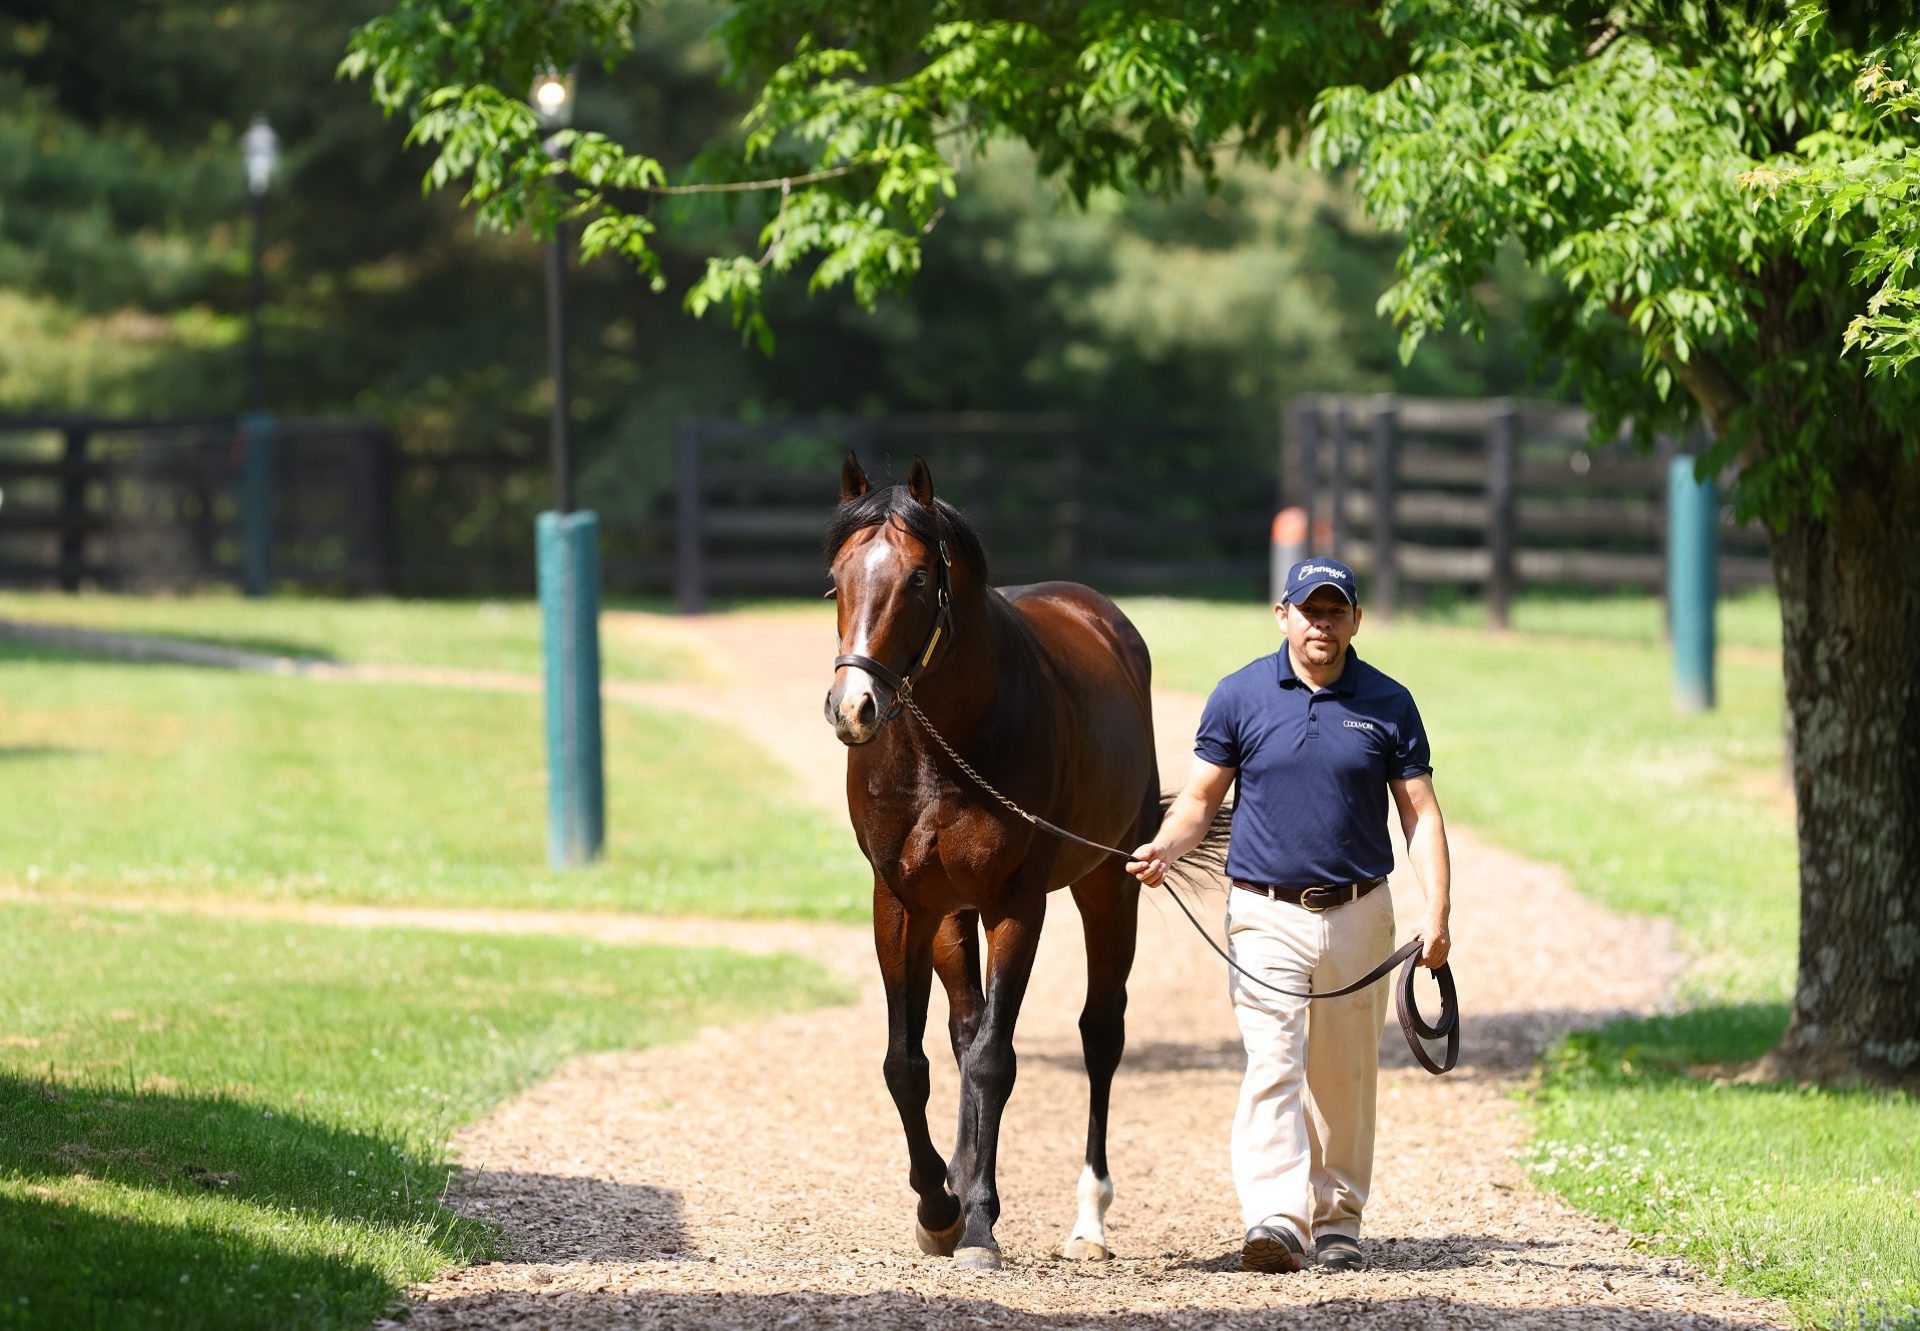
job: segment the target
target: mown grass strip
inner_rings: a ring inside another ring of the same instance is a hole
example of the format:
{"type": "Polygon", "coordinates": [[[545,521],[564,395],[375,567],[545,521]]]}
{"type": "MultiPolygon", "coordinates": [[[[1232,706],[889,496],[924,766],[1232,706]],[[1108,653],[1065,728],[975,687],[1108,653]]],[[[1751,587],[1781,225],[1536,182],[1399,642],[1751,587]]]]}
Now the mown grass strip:
{"type": "MultiPolygon", "coordinates": [[[[539,604],[531,600],[419,601],[378,598],[351,601],[287,597],[251,601],[228,593],[156,598],[94,593],[77,596],[0,591],[0,618],[40,623],[178,638],[253,653],[378,666],[414,666],[511,673],[538,677],[543,669],[539,604]]],[[[686,648],[634,633],[602,632],[602,671],[608,680],[651,681],[702,677],[704,666],[700,656],[686,648]]]]}
{"type": "Polygon", "coordinates": [[[699,1027],[846,999],[845,986],[794,958],[751,958],[720,950],[601,946],[580,940],[461,936],[158,917],[62,906],[2,904],[0,915],[0,1327],[358,1327],[379,1314],[407,1283],[495,1250],[492,1231],[443,1209],[448,1131],[580,1052],[679,1040],[699,1027]]]}
{"type": "Polygon", "coordinates": [[[546,867],[545,759],[538,697],[397,685],[333,684],[186,667],[93,662],[0,643],[0,762],[9,790],[7,817],[0,819],[0,881],[85,893],[222,894],[388,903],[553,906],[859,920],[868,910],[872,880],[847,830],[801,799],[788,774],[743,736],[679,714],[623,704],[605,710],[610,842],[604,863],[560,875],[546,867]]]}

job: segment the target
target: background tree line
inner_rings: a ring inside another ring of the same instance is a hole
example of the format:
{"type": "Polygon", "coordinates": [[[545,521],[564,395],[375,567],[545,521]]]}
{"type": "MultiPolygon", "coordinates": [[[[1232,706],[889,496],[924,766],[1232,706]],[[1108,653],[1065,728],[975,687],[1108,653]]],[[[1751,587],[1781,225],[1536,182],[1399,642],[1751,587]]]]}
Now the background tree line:
{"type": "MultiPolygon", "coordinates": [[[[477,231],[453,194],[418,188],[430,160],[335,70],[355,26],[382,12],[376,0],[234,6],[207,0],[16,0],[0,23],[0,408],[171,417],[237,412],[243,395],[248,231],[238,135],[263,110],[281,137],[281,165],[268,203],[266,384],[270,406],[283,415],[369,415],[389,425],[406,453],[536,444],[548,409],[540,260],[525,238],[477,231]]],[[[764,355],[718,316],[696,321],[613,258],[571,270],[571,356],[586,502],[615,514],[643,512],[667,483],[672,425],[685,416],[985,410],[1066,412],[1139,421],[1197,417],[1236,426],[1233,446],[1268,454],[1280,401],[1298,391],[1357,389],[1456,394],[1525,391],[1530,381],[1523,318],[1490,282],[1491,337],[1441,337],[1405,366],[1374,306],[1390,282],[1398,242],[1365,222],[1347,188],[1305,169],[1228,164],[1217,187],[1152,198],[1095,191],[1085,208],[1069,207],[1023,146],[1000,144],[967,165],[966,187],[935,228],[917,282],[864,314],[847,292],[781,284],[766,294],[776,350],[764,355]]],[[[748,99],[720,82],[719,5],[677,0],[649,11],[631,58],[613,74],[585,65],[576,122],[649,147],[678,168],[735,133],[748,99]]],[[[755,221],[698,200],[676,203],[659,250],[673,292],[685,291],[715,247],[752,245],[755,221]]]]}

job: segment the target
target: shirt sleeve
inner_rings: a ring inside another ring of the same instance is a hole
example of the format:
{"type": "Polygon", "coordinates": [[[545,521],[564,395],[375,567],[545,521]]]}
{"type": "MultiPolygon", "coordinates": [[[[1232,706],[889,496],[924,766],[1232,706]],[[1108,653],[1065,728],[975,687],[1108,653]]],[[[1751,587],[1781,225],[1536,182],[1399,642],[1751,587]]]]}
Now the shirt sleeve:
{"type": "Polygon", "coordinates": [[[1211,694],[1205,706],[1195,739],[1194,755],[1218,767],[1238,769],[1242,764],[1239,718],[1232,691],[1224,680],[1211,694]]]}
{"type": "Polygon", "coordinates": [[[1406,698],[1397,731],[1390,779],[1405,779],[1431,773],[1433,769],[1428,738],[1416,705],[1409,693],[1406,698]]]}

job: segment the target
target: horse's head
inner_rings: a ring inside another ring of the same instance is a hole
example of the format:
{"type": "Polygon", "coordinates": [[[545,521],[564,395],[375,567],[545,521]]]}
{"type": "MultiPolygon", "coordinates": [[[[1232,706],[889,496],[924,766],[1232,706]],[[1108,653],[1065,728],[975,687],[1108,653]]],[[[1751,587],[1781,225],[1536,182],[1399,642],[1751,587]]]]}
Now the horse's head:
{"type": "MultiPolygon", "coordinates": [[[[827,530],[827,553],[838,611],[839,654],[825,705],[825,715],[844,744],[857,745],[871,741],[898,710],[901,697],[938,658],[951,637],[952,562],[964,525],[950,506],[936,502],[926,461],[917,456],[907,485],[875,490],[851,451],[843,464],[841,502],[827,530]]],[[[966,532],[969,553],[975,544],[966,532]]]]}

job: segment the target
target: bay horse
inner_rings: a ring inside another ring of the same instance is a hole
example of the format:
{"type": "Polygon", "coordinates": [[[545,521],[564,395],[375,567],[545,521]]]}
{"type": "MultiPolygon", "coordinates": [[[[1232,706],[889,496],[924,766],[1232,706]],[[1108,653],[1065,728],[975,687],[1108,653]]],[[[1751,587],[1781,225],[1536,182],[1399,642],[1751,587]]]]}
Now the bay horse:
{"type": "Polygon", "coordinates": [[[872,869],[875,943],[889,1011],[884,1077],[905,1131],[919,1249],[982,1270],[1003,1265],[993,1231],[1001,1209],[994,1176],[1000,1124],[1017,1074],[1013,1037],[1052,890],[1070,887],[1083,922],[1089,982],[1079,1024],[1090,1087],[1085,1163],[1078,1188],[1078,1217],[1059,1255],[1080,1261],[1108,1258],[1104,1217],[1113,1197],[1106,1146],[1110,1085],[1122,1055],[1128,978],[1135,952],[1139,887],[1120,859],[1049,835],[996,802],[928,734],[929,723],[986,782],[1027,811],[1110,846],[1135,847],[1157,830],[1162,807],[1151,718],[1149,653],[1141,636],[1113,602],[1088,587],[1062,581],[995,589],[978,536],[958,510],[936,497],[927,463],[917,457],[906,485],[875,489],[850,451],[824,543],[837,606],[839,652],[824,712],[848,751],[847,794],[852,828],[872,869]],[[928,1133],[929,1066],[924,1041],[933,974],[949,998],[949,1039],[962,1076],[953,1160],[943,1160],[928,1133]],[[980,932],[987,938],[983,985],[980,932]]]}

